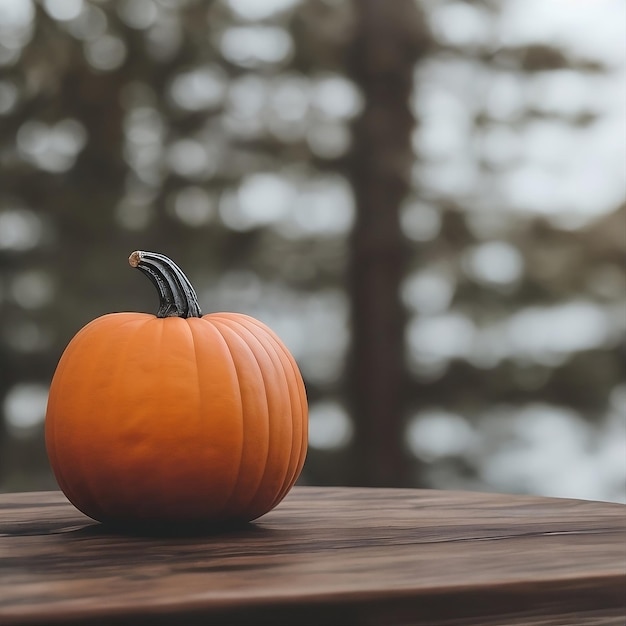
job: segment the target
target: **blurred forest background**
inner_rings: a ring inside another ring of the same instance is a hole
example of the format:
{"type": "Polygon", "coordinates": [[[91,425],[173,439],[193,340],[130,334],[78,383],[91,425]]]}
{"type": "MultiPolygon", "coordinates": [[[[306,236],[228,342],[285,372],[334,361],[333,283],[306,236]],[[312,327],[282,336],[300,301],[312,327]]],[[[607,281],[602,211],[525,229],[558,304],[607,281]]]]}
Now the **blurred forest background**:
{"type": "Polygon", "coordinates": [[[302,368],[310,399],[310,450],[301,483],[477,489],[626,501],[626,381],[624,375],[626,320],[626,4],[621,0],[59,0],[0,0],[0,491],[56,488],[43,447],[43,423],[49,382],[64,346],[83,325],[103,313],[124,310],[156,311],[157,298],[149,282],[128,267],[127,256],[135,249],[157,250],[176,260],[196,287],[204,311],[243,311],[265,321],[284,339],[302,368]]]}

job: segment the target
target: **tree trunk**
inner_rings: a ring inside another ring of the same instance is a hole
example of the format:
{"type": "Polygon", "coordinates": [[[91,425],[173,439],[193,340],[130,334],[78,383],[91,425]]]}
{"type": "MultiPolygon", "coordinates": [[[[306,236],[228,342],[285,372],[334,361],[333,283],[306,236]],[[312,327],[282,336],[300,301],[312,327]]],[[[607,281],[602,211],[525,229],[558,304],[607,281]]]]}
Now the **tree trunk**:
{"type": "Polygon", "coordinates": [[[391,2],[376,0],[361,0],[354,3],[356,20],[354,35],[349,51],[348,66],[349,76],[359,87],[364,97],[364,110],[353,126],[353,146],[348,173],[356,199],[356,221],[351,239],[349,286],[352,309],[352,346],[348,369],[348,383],[355,428],[352,463],[348,473],[352,484],[375,486],[398,486],[411,484],[411,464],[404,447],[406,376],[404,349],[405,313],[400,301],[399,290],[408,259],[407,245],[400,226],[400,205],[410,190],[410,168],[414,159],[411,136],[415,121],[409,106],[415,66],[428,42],[423,21],[414,0],[395,0],[391,2]]]}

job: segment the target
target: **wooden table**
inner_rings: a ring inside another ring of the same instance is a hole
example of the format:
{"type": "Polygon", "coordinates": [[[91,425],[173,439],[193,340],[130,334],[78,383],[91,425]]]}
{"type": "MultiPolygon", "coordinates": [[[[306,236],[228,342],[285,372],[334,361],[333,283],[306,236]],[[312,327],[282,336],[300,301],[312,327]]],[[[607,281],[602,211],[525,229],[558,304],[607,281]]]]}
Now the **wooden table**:
{"type": "Polygon", "coordinates": [[[243,625],[399,625],[422,624],[616,626],[626,625],[626,509],[625,505],[560,499],[444,491],[296,487],[279,507],[248,527],[204,535],[137,536],[113,532],[83,516],[58,491],[0,495],[0,622],[1,626],[59,624],[148,625],[236,624],[243,625]]]}

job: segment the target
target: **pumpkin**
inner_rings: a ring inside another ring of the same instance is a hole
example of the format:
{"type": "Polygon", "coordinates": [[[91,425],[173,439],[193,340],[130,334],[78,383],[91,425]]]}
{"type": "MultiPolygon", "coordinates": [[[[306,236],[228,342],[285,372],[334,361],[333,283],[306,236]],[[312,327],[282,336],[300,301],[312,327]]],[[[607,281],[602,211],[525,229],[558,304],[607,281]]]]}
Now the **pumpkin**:
{"type": "Polygon", "coordinates": [[[102,522],[122,524],[172,524],[250,521],[268,512],[284,498],[300,474],[306,456],[308,412],[304,383],[294,358],[274,332],[258,320],[240,313],[201,314],[195,291],[179,267],[167,257],[157,253],[137,251],[130,255],[129,264],[145,273],[159,291],[160,306],[157,315],[132,312],[106,314],[90,322],[75,335],[62,354],[51,383],[45,422],[46,448],[57,482],[69,500],[86,515],[102,522]]]}

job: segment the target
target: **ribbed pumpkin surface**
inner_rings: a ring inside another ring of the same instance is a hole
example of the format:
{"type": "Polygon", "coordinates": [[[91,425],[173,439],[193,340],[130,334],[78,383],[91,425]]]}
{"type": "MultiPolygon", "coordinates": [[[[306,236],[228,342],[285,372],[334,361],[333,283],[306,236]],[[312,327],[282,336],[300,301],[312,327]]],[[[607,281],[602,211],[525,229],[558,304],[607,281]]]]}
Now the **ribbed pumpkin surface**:
{"type": "Polygon", "coordinates": [[[169,317],[163,319],[144,313],[119,313],[102,316],[84,327],[71,341],[62,356],[51,385],[46,421],[46,443],[50,461],[62,491],[76,507],[95,520],[121,522],[194,522],[236,520],[252,520],[274,508],[287,493],[301,473],[307,449],[307,402],[303,381],[295,361],[278,337],[259,321],[241,314],[221,313],[189,318],[169,317]]]}

